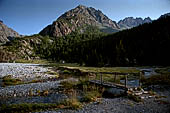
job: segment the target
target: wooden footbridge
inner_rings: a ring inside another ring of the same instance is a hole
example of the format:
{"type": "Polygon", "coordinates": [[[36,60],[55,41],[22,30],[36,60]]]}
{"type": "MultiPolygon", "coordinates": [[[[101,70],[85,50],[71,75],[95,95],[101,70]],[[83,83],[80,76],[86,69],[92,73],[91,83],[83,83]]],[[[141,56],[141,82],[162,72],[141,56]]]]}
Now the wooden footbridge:
{"type": "MultiPolygon", "coordinates": [[[[126,73],[112,72],[98,72],[100,73],[96,73],[100,75],[100,80],[95,79],[91,80],[89,80],[90,83],[103,86],[103,87],[116,88],[121,89],[128,90],[128,88],[134,87],[132,86],[128,86],[127,82],[128,84],[128,79],[127,79],[129,75],[133,74],[135,73],[126,73]],[[112,74],[114,76],[114,80],[113,81],[115,82],[112,82],[104,81],[103,76],[103,74],[112,74]],[[125,84],[121,83],[122,84],[116,83],[116,80],[117,76],[122,76],[123,74],[124,78],[124,83],[125,84]]],[[[141,77],[143,76],[143,72],[139,72],[138,74],[139,76],[138,81],[139,79],[139,86],[141,86],[141,77]]]]}
{"type": "Polygon", "coordinates": [[[62,66],[62,68],[64,68],[74,72],[81,72],[82,75],[87,75],[90,83],[97,85],[99,85],[103,87],[114,88],[122,89],[127,90],[128,90],[128,88],[134,87],[132,86],[128,86],[128,79],[127,79],[129,75],[136,74],[138,75],[138,78],[137,78],[139,82],[140,83],[138,83],[140,87],[141,85],[141,77],[143,76],[143,72],[142,71],[138,73],[129,73],[113,72],[99,72],[87,71],[89,72],[73,67],[68,67],[62,66]],[[104,74],[114,75],[113,76],[113,80],[114,78],[113,82],[109,82],[104,80],[104,74]],[[116,81],[118,77],[119,76],[125,76],[123,77],[124,79],[124,83],[118,84],[120,83],[116,83],[116,81]],[[97,75],[101,76],[98,78],[95,76],[97,75]]]}

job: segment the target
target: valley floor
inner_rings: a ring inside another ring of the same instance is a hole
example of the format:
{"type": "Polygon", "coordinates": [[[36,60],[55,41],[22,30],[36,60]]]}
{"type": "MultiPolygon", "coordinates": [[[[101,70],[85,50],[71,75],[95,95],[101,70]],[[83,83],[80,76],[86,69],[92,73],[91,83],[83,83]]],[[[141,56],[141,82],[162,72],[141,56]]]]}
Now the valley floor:
{"type": "MultiPolygon", "coordinates": [[[[67,95],[63,94],[59,89],[61,85],[60,83],[66,79],[64,79],[58,78],[60,73],[59,70],[54,70],[50,67],[48,67],[36,64],[9,63],[0,63],[0,105],[6,105],[26,103],[56,103],[68,98],[67,95]],[[16,83],[16,84],[11,83],[8,81],[12,81],[16,83]],[[3,82],[6,80],[8,82],[3,82]]],[[[84,103],[83,102],[83,107],[77,110],[65,109],[46,110],[39,112],[34,112],[37,113],[170,113],[170,86],[156,85],[154,86],[150,86],[149,89],[155,92],[158,96],[154,98],[144,98],[142,102],[136,102],[126,97],[127,96],[112,98],[99,98],[96,102],[84,103]]]]}

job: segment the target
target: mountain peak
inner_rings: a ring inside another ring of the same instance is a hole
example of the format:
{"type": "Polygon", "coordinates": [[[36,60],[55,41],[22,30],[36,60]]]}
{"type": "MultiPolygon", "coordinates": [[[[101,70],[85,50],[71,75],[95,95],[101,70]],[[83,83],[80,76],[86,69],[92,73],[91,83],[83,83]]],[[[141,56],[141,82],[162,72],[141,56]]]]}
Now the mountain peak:
{"type": "Polygon", "coordinates": [[[144,23],[148,23],[152,22],[152,19],[150,17],[146,17],[144,20],[144,23]]]}
{"type": "Polygon", "coordinates": [[[146,17],[144,20],[146,19],[151,20],[151,18],[150,17],[146,17]]]}
{"type": "Polygon", "coordinates": [[[84,5],[80,5],[75,8],[68,11],[62,15],[55,21],[54,20],[53,24],[52,24],[48,26],[39,33],[42,35],[48,35],[52,37],[58,37],[67,35],[74,31],[79,31],[82,33],[86,31],[87,27],[87,26],[98,27],[101,31],[105,31],[114,32],[119,30],[119,27],[116,22],[115,22],[110,19],[99,10],[96,10],[95,8],[83,6],[84,5]]]}
{"type": "Polygon", "coordinates": [[[86,6],[82,5],[78,5],[76,8],[84,9],[87,8],[86,6]]]}
{"type": "Polygon", "coordinates": [[[140,17],[132,18],[134,17],[127,17],[124,19],[119,21],[118,24],[119,25],[121,29],[127,29],[138,26],[139,25],[146,23],[148,23],[152,22],[151,18],[149,17],[148,17],[144,19],[143,19],[140,17]]]}

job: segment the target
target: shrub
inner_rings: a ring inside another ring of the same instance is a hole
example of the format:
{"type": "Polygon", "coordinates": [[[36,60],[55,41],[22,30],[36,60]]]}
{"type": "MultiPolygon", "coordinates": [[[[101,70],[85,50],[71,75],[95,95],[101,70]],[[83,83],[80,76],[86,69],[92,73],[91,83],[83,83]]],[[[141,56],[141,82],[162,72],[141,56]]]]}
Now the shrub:
{"type": "Polygon", "coordinates": [[[77,100],[79,99],[73,98],[65,100],[64,101],[60,103],[60,105],[64,105],[66,109],[67,108],[74,109],[78,109],[82,107],[82,104],[77,100]]]}
{"type": "Polygon", "coordinates": [[[93,102],[97,100],[97,98],[98,98],[102,96],[101,93],[100,93],[97,91],[88,91],[90,92],[86,92],[83,97],[82,100],[84,102],[93,102]]]}
{"type": "Polygon", "coordinates": [[[72,72],[68,70],[64,70],[63,73],[64,74],[72,74],[72,72]]]}
{"type": "Polygon", "coordinates": [[[61,85],[66,89],[70,89],[75,88],[78,83],[79,82],[73,81],[63,81],[62,83],[61,81],[61,85]]]}

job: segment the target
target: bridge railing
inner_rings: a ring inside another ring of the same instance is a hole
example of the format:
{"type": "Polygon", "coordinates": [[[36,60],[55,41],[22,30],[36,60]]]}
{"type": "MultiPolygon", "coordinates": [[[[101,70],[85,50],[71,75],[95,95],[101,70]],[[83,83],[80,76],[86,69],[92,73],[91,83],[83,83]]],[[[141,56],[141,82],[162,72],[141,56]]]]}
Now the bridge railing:
{"type": "Polygon", "coordinates": [[[113,77],[109,79],[114,79],[112,80],[114,84],[115,82],[117,85],[121,85],[123,88],[122,84],[120,84],[116,83],[116,81],[119,75],[120,76],[125,76],[123,77],[124,79],[124,87],[126,88],[130,87],[128,85],[128,77],[133,74],[133,75],[136,74],[137,74],[137,78],[135,79],[138,79],[139,83],[138,83],[140,88],[141,84],[142,86],[141,79],[143,75],[143,72],[142,71],[138,73],[127,73],[113,72],[98,72],[96,73],[92,72],[93,74],[91,75],[98,75],[98,77],[94,77],[90,80],[94,80],[92,81],[96,80],[100,81],[100,84],[103,85],[103,84],[108,82],[109,81],[105,81],[104,78],[105,76],[104,75],[108,74],[113,76],[113,77]]]}

